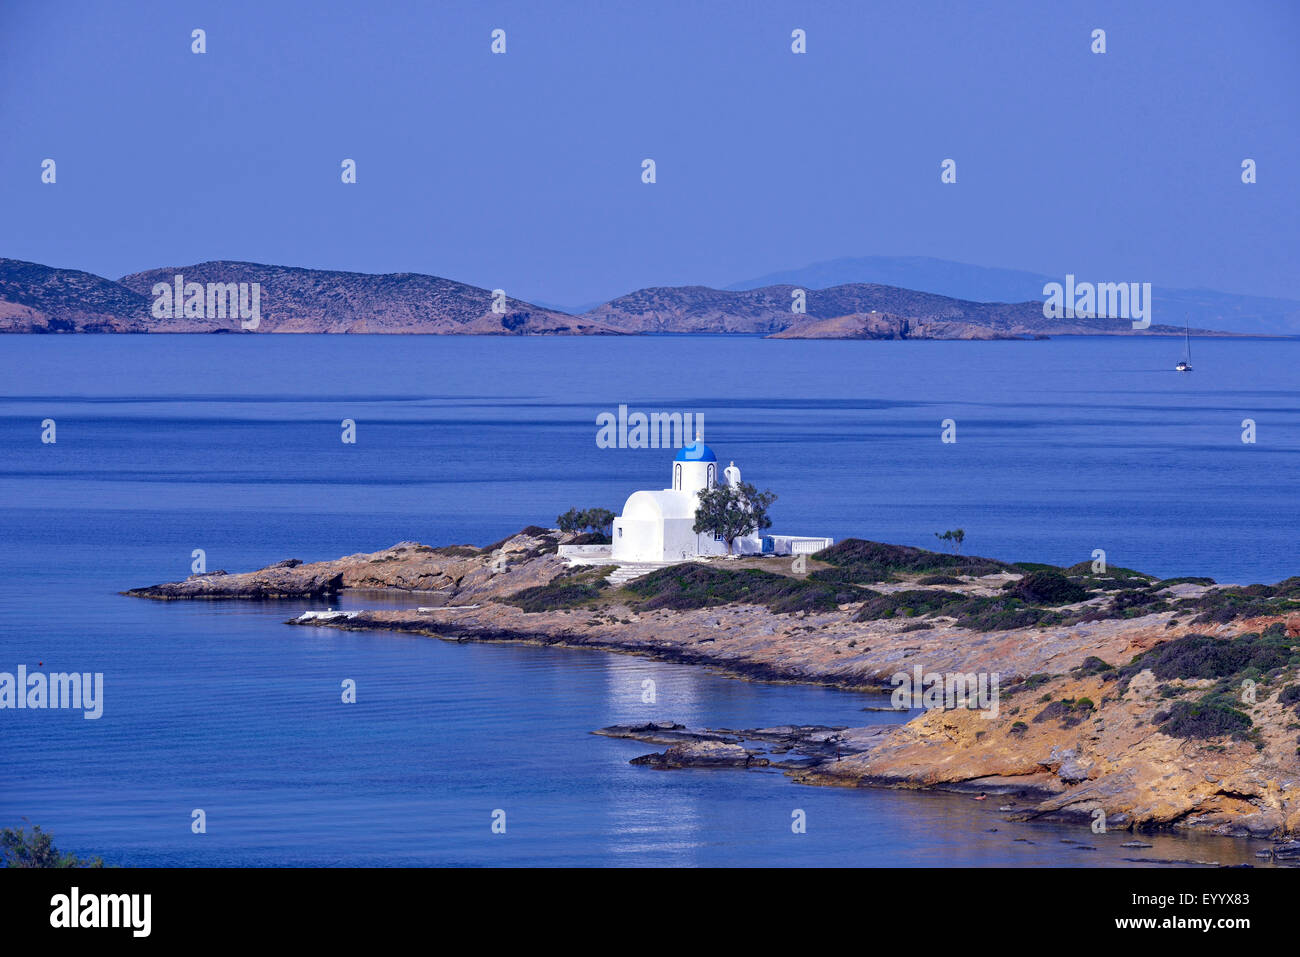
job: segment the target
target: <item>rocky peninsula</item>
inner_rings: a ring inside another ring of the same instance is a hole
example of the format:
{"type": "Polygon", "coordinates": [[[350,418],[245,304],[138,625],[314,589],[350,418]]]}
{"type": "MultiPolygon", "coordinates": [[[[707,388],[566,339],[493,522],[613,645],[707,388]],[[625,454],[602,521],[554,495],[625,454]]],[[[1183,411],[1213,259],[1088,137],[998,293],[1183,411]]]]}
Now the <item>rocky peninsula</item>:
{"type": "Polygon", "coordinates": [[[1224,586],[1205,578],[1159,579],[1127,568],[1017,563],[848,539],[807,559],[796,571],[790,558],[743,558],[629,570],[559,555],[561,546],[584,543],[585,537],[534,526],[493,545],[432,547],[408,541],[381,551],[310,563],[292,559],[249,573],[214,572],[123,593],[156,600],[327,599],[349,589],[408,592],[421,603],[417,609],[301,612],[290,625],[401,632],[453,641],[498,641],[604,650],[701,665],[741,678],[819,684],[872,692],[894,692],[899,674],[954,676],[995,681],[995,707],[929,707],[904,723],[847,728],[690,729],[670,721],[599,729],[598,734],[635,739],[665,749],[636,759],[647,767],[777,767],[801,784],[933,788],[1001,795],[1014,819],[1104,820],[1109,829],[1175,828],[1274,839],[1279,859],[1297,854],[1300,812],[1300,577],[1272,585],[1224,586]]]}

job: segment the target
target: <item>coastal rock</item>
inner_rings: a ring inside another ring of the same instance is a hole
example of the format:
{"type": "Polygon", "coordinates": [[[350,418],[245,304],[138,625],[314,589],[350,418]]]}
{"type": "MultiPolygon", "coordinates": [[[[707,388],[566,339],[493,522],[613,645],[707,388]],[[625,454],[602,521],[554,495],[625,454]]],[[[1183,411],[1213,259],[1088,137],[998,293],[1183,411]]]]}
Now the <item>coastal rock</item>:
{"type": "Polygon", "coordinates": [[[1274,845],[1270,850],[1273,857],[1280,860],[1300,860],[1300,841],[1293,840],[1274,845]]]}
{"type": "Polygon", "coordinates": [[[312,570],[301,574],[297,568],[273,566],[258,572],[242,575],[230,575],[224,572],[192,576],[183,581],[129,590],[125,595],[163,600],[194,599],[238,599],[315,598],[333,596],[345,587],[342,574],[328,570],[312,570]]]}
{"type": "Polygon", "coordinates": [[[591,733],[603,736],[630,739],[647,743],[673,745],[683,743],[700,742],[739,743],[741,739],[737,735],[705,731],[695,731],[686,729],[683,725],[667,722],[652,722],[641,725],[619,725],[602,728],[591,733]]]}
{"type": "Polygon", "coordinates": [[[437,593],[430,602],[465,604],[509,594],[526,587],[550,582],[566,564],[551,553],[567,535],[538,528],[534,534],[522,533],[483,550],[463,545],[437,549],[414,542],[403,542],[378,552],[358,554],[328,561],[308,563],[292,558],[253,572],[234,574],[221,571],[191,576],[184,581],[128,590],[126,596],[158,599],[271,599],[328,597],[346,589],[437,593]]]}
{"type": "Polygon", "coordinates": [[[706,740],[675,745],[664,752],[645,755],[632,759],[631,763],[659,769],[703,768],[734,768],[765,767],[770,765],[770,761],[736,743],[706,740]]]}

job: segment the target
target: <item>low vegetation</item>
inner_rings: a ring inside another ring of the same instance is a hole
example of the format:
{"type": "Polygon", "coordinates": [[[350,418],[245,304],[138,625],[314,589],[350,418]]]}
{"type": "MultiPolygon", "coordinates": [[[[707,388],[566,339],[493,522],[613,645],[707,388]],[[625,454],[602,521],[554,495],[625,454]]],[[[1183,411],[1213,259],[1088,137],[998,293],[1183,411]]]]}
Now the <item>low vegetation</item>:
{"type": "Polygon", "coordinates": [[[625,590],[638,598],[633,604],[640,610],[666,609],[685,610],[739,603],[762,604],[775,613],[835,610],[839,604],[860,599],[856,590],[817,581],[799,579],[752,568],[731,570],[695,563],[687,563],[657,570],[627,583],[625,590]]]}
{"type": "Polygon", "coordinates": [[[1251,633],[1231,638],[1219,638],[1202,634],[1190,634],[1165,642],[1138,656],[1120,670],[1122,688],[1127,688],[1128,681],[1141,670],[1150,669],[1158,680],[1220,679],[1235,682],[1251,677],[1258,677],[1272,670],[1300,665],[1300,654],[1295,651],[1295,641],[1276,631],[1270,634],[1251,633]]]}
{"type": "Polygon", "coordinates": [[[1179,701],[1174,703],[1169,711],[1157,713],[1154,720],[1160,731],[1170,736],[1188,739],[1206,739],[1226,735],[1242,739],[1250,730],[1253,723],[1249,716],[1237,709],[1220,702],[1189,702],[1179,701]]]}
{"type": "MultiPolygon", "coordinates": [[[[982,632],[1136,618],[1162,612],[1190,612],[1196,622],[1220,623],[1254,615],[1278,615],[1300,609],[1300,576],[1280,583],[1208,590],[1199,596],[1179,598],[1166,590],[1175,584],[1212,585],[1212,579],[1197,577],[1162,579],[1118,565],[1096,570],[1090,561],[1064,567],[1041,563],[1017,563],[850,538],[810,556],[813,568],[804,579],[763,568],[728,568],[715,564],[689,563],[656,570],[614,591],[607,587],[604,572],[574,570],[563,574],[549,584],[526,589],[505,600],[529,611],[564,609],[610,600],[643,610],[685,610],[743,603],[762,605],[773,612],[830,611],[844,604],[861,603],[854,621],[906,619],[908,631],[933,627],[933,619],[947,619],[956,627],[982,632]],[[991,575],[1017,576],[991,594],[973,594],[961,585],[991,575]],[[902,582],[903,590],[885,593],[869,586],[902,582]]],[[[1159,646],[1142,667],[1152,666],[1161,680],[1221,676],[1197,671],[1264,672],[1294,658],[1284,628],[1277,624],[1260,636],[1245,636],[1226,651],[1222,640],[1190,635],[1159,646]]],[[[611,514],[602,509],[572,510],[559,517],[559,525],[571,531],[604,527],[611,514]]],[[[1126,686],[1136,666],[1115,667],[1091,658],[1084,674],[1101,674],[1126,686]]],[[[522,531],[539,541],[523,558],[556,552],[555,532],[532,526],[522,531]]],[[[572,538],[575,543],[604,543],[608,538],[598,529],[572,538]]],[[[763,513],[768,500],[754,492],[763,513]]],[[[728,503],[719,501],[720,514],[727,511],[728,503]]],[[[482,551],[500,548],[509,538],[482,551]]],[[[948,540],[959,545],[955,531],[948,540]]]]}
{"type": "Polygon", "coordinates": [[[1085,600],[1090,596],[1087,590],[1059,572],[1052,570],[1039,570],[1030,572],[1018,580],[1004,585],[1003,589],[1028,604],[1048,606],[1056,606],[1077,603],[1085,600]]]}
{"type": "Polygon", "coordinates": [[[1095,707],[1091,699],[1085,698],[1073,699],[1069,697],[1052,701],[1031,720],[1035,723],[1042,723],[1048,721],[1058,721],[1063,728],[1074,727],[1093,714],[1095,707]]]}
{"type": "Polygon", "coordinates": [[[1116,670],[1120,694],[1126,691],[1133,677],[1148,669],[1159,682],[1159,695],[1171,700],[1168,708],[1157,712],[1152,721],[1163,734],[1186,739],[1205,739],[1223,736],[1254,740],[1257,746],[1263,745],[1252,733],[1253,721],[1243,706],[1243,691],[1254,681],[1259,701],[1267,696],[1270,687],[1280,687],[1279,702],[1300,701],[1300,688],[1285,683],[1300,665],[1300,650],[1282,628],[1273,627],[1262,632],[1223,638],[1194,633],[1165,642],[1133,658],[1128,664],[1116,670]],[[1207,689],[1202,682],[1214,681],[1207,689]]]}
{"type": "Polygon", "coordinates": [[[519,532],[479,549],[479,554],[489,554],[500,549],[514,538],[522,535],[531,537],[538,540],[538,544],[531,549],[521,552],[517,556],[518,561],[539,557],[546,554],[555,554],[558,550],[559,541],[556,537],[553,529],[547,529],[539,526],[531,525],[526,527],[519,532]]]}
{"type": "Polygon", "coordinates": [[[976,631],[1001,630],[1055,624],[1065,621],[1065,616],[1048,608],[1029,604],[1015,595],[981,596],[939,589],[901,591],[868,598],[854,620],[863,621],[924,616],[939,616],[953,618],[956,626],[976,631]]]}
{"type": "Polygon", "coordinates": [[[571,533],[584,531],[601,536],[603,540],[600,544],[609,543],[608,535],[616,516],[611,510],[603,508],[593,508],[582,510],[572,508],[557,517],[557,527],[564,532],[571,533]]]}
{"type": "Polygon", "coordinates": [[[61,852],[54,846],[51,835],[43,831],[39,825],[34,825],[29,833],[25,827],[0,829],[0,864],[8,868],[100,868],[104,867],[102,859],[79,859],[74,854],[61,852]]]}
{"type": "Polygon", "coordinates": [[[1194,622],[1199,624],[1212,623],[1224,623],[1241,618],[1250,617],[1283,615],[1300,609],[1300,577],[1291,577],[1275,585],[1254,584],[1246,586],[1217,589],[1207,592],[1198,598],[1184,600],[1181,604],[1199,613],[1194,622]]]}
{"type": "Polygon", "coordinates": [[[833,567],[815,570],[809,577],[819,581],[862,585],[899,580],[900,576],[934,574],[978,576],[1016,570],[1014,566],[991,559],[936,552],[909,546],[893,545],[853,538],[849,538],[816,553],[814,558],[833,567]]]}
{"type": "Polygon", "coordinates": [[[526,612],[537,613],[585,606],[602,597],[607,585],[606,579],[613,570],[613,565],[592,569],[577,569],[561,574],[547,584],[527,588],[503,598],[504,602],[515,606],[526,612]]]}

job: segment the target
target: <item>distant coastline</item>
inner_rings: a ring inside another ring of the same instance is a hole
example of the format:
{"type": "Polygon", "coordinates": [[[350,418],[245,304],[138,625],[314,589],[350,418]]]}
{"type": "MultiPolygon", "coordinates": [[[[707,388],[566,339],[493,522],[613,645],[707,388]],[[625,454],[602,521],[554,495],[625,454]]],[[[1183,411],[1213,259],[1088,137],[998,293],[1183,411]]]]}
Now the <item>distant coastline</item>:
{"type": "MultiPolygon", "coordinates": [[[[200,333],[233,334],[294,333],[528,336],[751,335],[779,338],[890,340],[1020,340],[1071,335],[1183,335],[1182,325],[1156,323],[1135,330],[1129,318],[1079,317],[1047,318],[1042,301],[980,302],[876,283],[848,283],[821,289],[784,284],[726,291],[702,286],[654,287],[637,290],[575,316],[510,297],[505,289],[490,290],[439,277],[413,273],[373,274],[221,261],[155,269],[112,280],[89,273],[0,258],[0,332],[36,334],[95,333],[200,333]]],[[[1193,328],[1197,336],[1227,337],[1259,333],[1193,328]]]]}

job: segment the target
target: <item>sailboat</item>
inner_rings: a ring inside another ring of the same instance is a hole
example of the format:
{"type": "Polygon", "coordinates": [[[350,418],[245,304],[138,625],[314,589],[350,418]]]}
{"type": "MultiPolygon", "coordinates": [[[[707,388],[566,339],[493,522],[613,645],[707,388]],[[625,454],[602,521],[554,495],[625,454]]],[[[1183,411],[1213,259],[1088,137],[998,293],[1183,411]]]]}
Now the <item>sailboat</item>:
{"type": "Polygon", "coordinates": [[[1176,371],[1183,372],[1188,372],[1193,371],[1190,362],[1190,339],[1189,330],[1185,319],[1185,343],[1184,358],[1176,365],[1176,371]]]}

